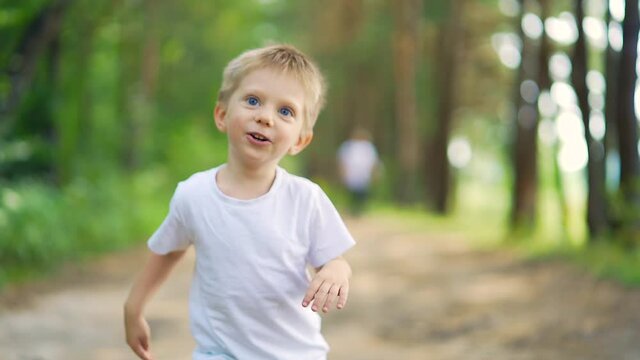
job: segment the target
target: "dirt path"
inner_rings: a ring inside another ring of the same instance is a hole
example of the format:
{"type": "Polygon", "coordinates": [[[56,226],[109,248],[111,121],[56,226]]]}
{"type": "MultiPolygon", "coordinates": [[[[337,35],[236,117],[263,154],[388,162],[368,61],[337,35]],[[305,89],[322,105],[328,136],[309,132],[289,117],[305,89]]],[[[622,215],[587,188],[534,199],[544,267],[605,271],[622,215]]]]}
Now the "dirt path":
{"type": "MultiPolygon", "coordinates": [[[[598,281],[577,269],[555,262],[525,262],[505,252],[483,252],[470,249],[461,239],[453,235],[427,234],[397,221],[378,217],[348,223],[359,242],[358,246],[349,256],[355,272],[348,308],[324,318],[324,333],[332,347],[331,360],[421,359],[640,359],[640,290],[625,289],[608,281],[598,281]]],[[[48,282],[12,290],[0,295],[0,360],[107,360],[134,359],[124,344],[121,326],[121,305],[131,280],[142,258],[140,250],[103,258],[94,266],[68,269],[48,282]]],[[[153,348],[158,360],[188,359],[193,344],[188,333],[186,299],[193,256],[183,262],[149,307],[148,316],[154,336],[153,348]]]]}

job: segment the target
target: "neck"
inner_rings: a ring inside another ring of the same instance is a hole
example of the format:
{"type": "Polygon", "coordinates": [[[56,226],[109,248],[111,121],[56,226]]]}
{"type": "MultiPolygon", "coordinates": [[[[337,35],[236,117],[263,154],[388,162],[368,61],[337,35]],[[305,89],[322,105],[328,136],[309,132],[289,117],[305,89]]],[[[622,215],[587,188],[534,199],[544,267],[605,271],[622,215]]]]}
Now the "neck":
{"type": "Polygon", "coordinates": [[[274,182],[276,173],[276,167],[247,168],[238,166],[230,162],[221,168],[216,179],[218,187],[225,195],[242,200],[247,200],[256,198],[268,192],[274,182]]]}

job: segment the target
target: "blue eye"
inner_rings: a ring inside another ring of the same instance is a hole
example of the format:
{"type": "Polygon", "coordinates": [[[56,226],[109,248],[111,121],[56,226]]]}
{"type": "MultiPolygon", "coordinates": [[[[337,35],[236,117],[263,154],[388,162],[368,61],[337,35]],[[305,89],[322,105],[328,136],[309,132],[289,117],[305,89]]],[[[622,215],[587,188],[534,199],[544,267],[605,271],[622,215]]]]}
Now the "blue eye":
{"type": "Polygon", "coordinates": [[[246,99],[247,104],[252,105],[250,106],[255,106],[259,104],[259,100],[255,97],[251,96],[246,99]]]}
{"type": "Polygon", "coordinates": [[[290,109],[285,107],[286,108],[281,108],[279,112],[280,112],[281,115],[286,116],[292,116],[293,114],[293,113],[290,109]]]}

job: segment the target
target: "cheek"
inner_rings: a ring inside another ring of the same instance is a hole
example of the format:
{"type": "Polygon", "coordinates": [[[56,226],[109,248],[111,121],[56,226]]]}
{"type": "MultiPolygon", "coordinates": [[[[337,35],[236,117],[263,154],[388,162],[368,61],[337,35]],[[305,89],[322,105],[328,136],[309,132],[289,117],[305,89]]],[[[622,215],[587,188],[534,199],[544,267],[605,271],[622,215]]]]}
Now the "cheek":
{"type": "Polygon", "coordinates": [[[298,125],[293,125],[289,130],[287,133],[287,135],[290,141],[294,143],[297,142],[298,139],[301,134],[301,127],[298,125]]]}
{"type": "Polygon", "coordinates": [[[226,125],[229,131],[243,131],[243,129],[242,122],[237,119],[230,118],[226,125]]]}

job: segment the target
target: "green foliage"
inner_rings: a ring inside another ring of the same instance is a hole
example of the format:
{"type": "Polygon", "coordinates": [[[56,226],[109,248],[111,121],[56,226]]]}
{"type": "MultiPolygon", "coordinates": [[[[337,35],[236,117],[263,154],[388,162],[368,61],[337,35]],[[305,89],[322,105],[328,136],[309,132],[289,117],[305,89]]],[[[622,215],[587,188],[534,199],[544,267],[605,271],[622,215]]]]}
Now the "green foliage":
{"type": "Polygon", "coordinates": [[[68,238],[64,236],[66,229],[57,225],[63,223],[66,212],[61,200],[61,195],[53,189],[45,186],[32,184],[25,184],[11,187],[5,187],[2,191],[2,204],[0,222],[3,231],[0,246],[0,263],[4,266],[14,266],[21,263],[41,263],[45,267],[50,260],[60,256],[64,249],[69,247],[68,238]],[[49,241],[54,238],[58,241],[49,241]]]}
{"type": "Polygon", "coordinates": [[[576,266],[580,267],[597,277],[605,279],[611,279],[627,286],[640,287],[640,270],[637,265],[640,258],[640,247],[630,248],[626,246],[621,246],[615,238],[603,238],[598,241],[587,246],[586,242],[582,244],[569,243],[556,238],[553,242],[536,234],[518,239],[517,244],[511,243],[507,247],[517,251],[526,258],[537,261],[560,260],[572,263],[576,266]]]}
{"type": "Polygon", "coordinates": [[[163,163],[172,171],[172,180],[177,181],[182,180],[194,172],[209,168],[224,163],[227,156],[227,143],[225,135],[219,133],[212,120],[203,124],[195,124],[191,126],[178,129],[170,135],[166,143],[168,145],[163,150],[163,163]]]}
{"type": "MultiPolygon", "coordinates": [[[[615,241],[619,246],[630,247],[640,247],[640,231],[638,227],[640,223],[640,204],[627,200],[633,197],[630,190],[628,193],[624,189],[620,189],[609,197],[608,204],[608,214],[610,221],[613,225],[612,234],[615,241]]],[[[633,190],[637,195],[639,190],[633,190]]],[[[637,183],[634,187],[638,188],[637,183]]]]}
{"type": "Polygon", "coordinates": [[[612,278],[617,280],[624,284],[632,286],[640,286],[640,271],[637,266],[640,261],[640,247],[630,250],[629,248],[603,241],[570,254],[570,258],[588,268],[596,275],[605,278],[612,278]]]}
{"type": "Polygon", "coordinates": [[[12,55],[12,51],[23,34],[26,29],[26,24],[38,15],[40,11],[48,2],[47,0],[33,0],[11,1],[3,0],[0,4],[0,37],[3,41],[0,41],[0,68],[4,68],[9,62],[12,55]]]}
{"type": "Polygon", "coordinates": [[[114,174],[92,181],[77,179],[61,191],[43,182],[29,181],[3,185],[0,191],[0,286],[25,271],[42,271],[50,269],[63,262],[82,258],[95,253],[118,249],[143,241],[159,223],[168,207],[168,198],[172,192],[166,184],[167,175],[157,171],[147,171],[130,178],[114,174]]]}

